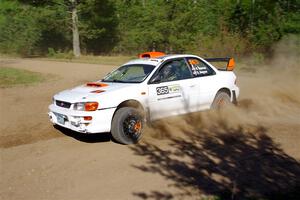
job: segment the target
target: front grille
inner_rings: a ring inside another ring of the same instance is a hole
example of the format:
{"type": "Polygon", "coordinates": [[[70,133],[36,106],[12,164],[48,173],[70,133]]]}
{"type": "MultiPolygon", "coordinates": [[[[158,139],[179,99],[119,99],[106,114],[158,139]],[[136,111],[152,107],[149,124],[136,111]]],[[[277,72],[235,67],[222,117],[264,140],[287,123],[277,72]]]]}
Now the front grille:
{"type": "Polygon", "coordinates": [[[71,103],[57,100],[55,101],[57,106],[66,108],[70,108],[71,104],[71,103]]]}

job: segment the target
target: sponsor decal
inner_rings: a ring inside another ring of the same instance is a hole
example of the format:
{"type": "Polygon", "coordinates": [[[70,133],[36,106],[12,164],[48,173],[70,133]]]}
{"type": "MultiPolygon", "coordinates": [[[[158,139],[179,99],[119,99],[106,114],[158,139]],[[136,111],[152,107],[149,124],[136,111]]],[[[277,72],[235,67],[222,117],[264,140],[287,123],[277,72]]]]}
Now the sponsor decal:
{"type": "Polygon", "coordinates": [[[206,66],[198,60],[196,59],[189,59],[188,61],[191,66],[192,74],[195,76],[205,75],[208,74],[208,71],[206,66]]]}
{"type": "Polygon", "coordinates": [[[206,67],[202,67],[197,65],[192,65],[191,67],[193,75],[198,76],[199,75],[203,75],[204,73],[204,75],[208,73],[207,68],[206,67]]]}
{"type": "Polygon", "coordinates": [[[168,86],[170,94],[171,93],[176,93],[180,92],[180,86],[178,85],[170,85],[172,86],[168,86]]]}
{"type": "Polygon", "coordinates": [[[196,59],[189,59],[188,61],[191,65],[195,65],[199,64],[199,61],[196,59]]]}

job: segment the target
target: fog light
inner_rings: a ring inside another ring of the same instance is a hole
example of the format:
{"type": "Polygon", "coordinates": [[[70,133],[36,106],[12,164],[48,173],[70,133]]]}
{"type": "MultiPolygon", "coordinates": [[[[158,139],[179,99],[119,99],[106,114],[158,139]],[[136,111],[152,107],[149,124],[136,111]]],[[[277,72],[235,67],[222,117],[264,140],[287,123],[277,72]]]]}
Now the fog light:
{"type": "Polygon", "coordinates": [[[80,124],[77,122],[71,121],[71,125],[76,126],[74,127],[79,127],[80,124]]]}

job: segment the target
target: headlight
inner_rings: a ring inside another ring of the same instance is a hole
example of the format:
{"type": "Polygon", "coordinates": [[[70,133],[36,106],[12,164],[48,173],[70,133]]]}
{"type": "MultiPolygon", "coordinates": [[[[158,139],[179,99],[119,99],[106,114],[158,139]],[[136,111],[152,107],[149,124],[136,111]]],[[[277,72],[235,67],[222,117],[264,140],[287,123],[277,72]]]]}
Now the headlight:
{"type": "Polygon", "coordinates": [[[81,102],[79,103],[75,103],[74,106],[74,110],[84,111],[85,109],[85,103],[81,102]]]}
{"type": "Polygon", "coordinates": [[[78,102],[80,103],[75,103],[74,106],[74,110],[85,111],[93,111],[97,110],[98,106],[98,102],[78,102]]]}

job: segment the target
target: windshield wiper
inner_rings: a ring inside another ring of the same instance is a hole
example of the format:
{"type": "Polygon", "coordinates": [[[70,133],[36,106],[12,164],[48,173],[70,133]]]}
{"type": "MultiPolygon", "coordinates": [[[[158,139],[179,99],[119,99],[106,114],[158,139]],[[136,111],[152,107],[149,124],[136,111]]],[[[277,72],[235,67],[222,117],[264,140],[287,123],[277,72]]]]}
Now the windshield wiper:
{"type": "Polygon", "coordinates": [[[123,83],[127,83],[124,81],[115,79],[111,80],[106,80],[104,79],[101,81],[106,82],[114,82],[123,83]]]}

